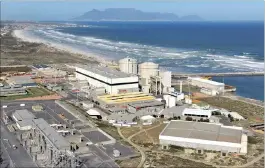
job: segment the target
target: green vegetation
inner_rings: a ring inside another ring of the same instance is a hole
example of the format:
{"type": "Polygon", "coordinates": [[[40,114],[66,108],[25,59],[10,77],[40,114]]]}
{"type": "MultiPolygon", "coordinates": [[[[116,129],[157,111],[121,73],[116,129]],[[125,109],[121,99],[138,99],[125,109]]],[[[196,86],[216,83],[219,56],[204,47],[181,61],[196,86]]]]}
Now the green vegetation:
{"type": "MultiPolygon", "coordinates": [[[[192,92],[196,92],[200,91],[200,88],[199,87],[191,86],[192,85],[188,86],[189,85],[183,85],[182,87],[182,91],[185,92],[190,92],[188,91],[192,92]],[[190,86],[190,90],[189,88],[190,86]]],[[[177,90],[179,90],[180,86],[181,85],[176,85],[175,88],[177,90]]]]}
{"type": "Polygon", "coordinates": [[[0,100],[13,100],[26,98],[35,97],[44,96],[52,94],[53,93],[47,90],[47,89],[36,87],[30,87],[32,88],[28,88],[26,89],[28,93],[27,95],[22,95],[12,96],[4,97],[0,97],[0,100]]]}
{"type": "Polygon", "coordinates": [[[0,69],[2,73],[5,72],[30,72],[31,70],[31,68],[27,66],[22,66],[20,67],[1,67],[0,69]]]}
{"type": "Polygon", "coordinates": [[[249,136],[248,139],[248,143],[251,144],[257,144],[259,142],[255,137],[249,136]]]}
{"type": "Polygon", "coordinates": [[[210,98],[201,98],[200,100],[205,102],[212,106],[213,106],[226,109],[230,111],[234,111],[239,113],[240,114],[244,117],[248,118],[251,122],[252,121],[256,122],[256,118],[263,119],[264,112],[264,108],[262,107],[251,104],[246,103],[241,101],[233,100],[228,98],[222,97],[212,97],[210,98]]]}

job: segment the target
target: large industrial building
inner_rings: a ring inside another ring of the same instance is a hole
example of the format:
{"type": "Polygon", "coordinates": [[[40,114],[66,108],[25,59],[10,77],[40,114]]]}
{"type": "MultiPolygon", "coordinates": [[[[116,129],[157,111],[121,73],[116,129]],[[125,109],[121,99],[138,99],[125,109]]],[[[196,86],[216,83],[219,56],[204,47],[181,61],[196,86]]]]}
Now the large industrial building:
{"type": "Polygon", "coordinates": [[[191,85],[196,86],[201,88],[205,88],[206,89],[215,91],[220,93],[224,92],[225,86],[225,84],[223,83],[218,82],[205,79],[199,78],[189,78],[187,79],[191,81],[191,85]]]}
{"type": "Polygon", "coordinates": [[[161,70],[159,69],[159,65],[152,62],[146,62],[139,64],[138,70],[139,68],[140,84],[141,88],[144,93],[149,93],[151,92],[156,94],[156,96],[159,92],[159,94],[166,93],[170,92],[171,84],[171,72],[169,71],[161,70]]]}
{"type": "Polygon", "coordinates": [[[212,113],[212,110],[207,110],[197,109],[189,108],[185,108],[183,111],[182,115],[185,116],[197,117],[206,118],[210,118],[212,113]]]}
{"type": "Polygon", "coordinates": [[[150,100],[148,101],[143,101],[133,102],[128,104],[128,110],[130,113],[143,112],[149,113],[153,114],[158,112],[164,109],[165,105],[165,103],[160,101],[154,100],[150,100]]]}
{"type": "Polygon", "coordinates": [[[20,86],[16,85],[18,86],[4,86],[0,87],[0,95],[3,96],[9,96],[22,95],[26,95],[27,93],[26,89],[19,85],[20,86]]]}
{"type": "Polygon", "coordinates": [[[32,120],[36,119],[36,116],[32,114],[32,113],[25,109],[21,110],[17,110],[13,113],[12,118],[13,116],[14,121],[16,121],[16,123],[17,127],[21,130],[30,130],[32,127],[32,120]]]}
{"type": "Polygon", "coordinates": [[[39,86],[35,83],[36,82],[32,80],[31,76],[23,75],[25,76],[13,76],[8,78],[6,82],[11,86],[21,85],[21,86],[26,88],[29,87],[35,87],[39,86]]]}
{"type": "Polygon", "coordinates": [[[92,65],[88,65],[84,66],[85,65],[78,65],[80,66],[76,66],[76,78],[79,80],[86,80],[91,86],[98,87],[103,87],[106,89],[106,93],[111,94],[115,94],[122,93],[139,91],[139,89],[138,82],[139,84],[138,76],[134,75],[127,74],[110,68],[99,66],[92,65]]]}
{"type": "Polygon", "coordinates": [[[207,123],[187,121],[171,120],[168,124],[160,134],[159,137],[160,143],[164,149],[169,147],[169,145],[179,146],[187,148],[191,148],[195,149],[199,152],[203,152],[203,150],[219,151],[223,153],[236,153],[247,154],[247,136],[243,132],[243,127],[238,127],[224,126],[220,124],[207,123]]]}

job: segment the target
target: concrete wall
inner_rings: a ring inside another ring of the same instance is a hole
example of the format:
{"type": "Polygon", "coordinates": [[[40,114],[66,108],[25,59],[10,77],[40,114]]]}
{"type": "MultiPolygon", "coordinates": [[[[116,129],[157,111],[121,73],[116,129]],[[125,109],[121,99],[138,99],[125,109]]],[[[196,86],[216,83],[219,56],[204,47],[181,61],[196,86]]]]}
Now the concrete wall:
{"type": "Polygon", "coordinates": [[[160,106],[150,107],[142,108],[138,110],[135,110],[137,109],[131,106],[128,106],[128,111],[132,113],[141,113],[145,114],[143,113],[151,114],[155,114],[159,112],[163,109],[164,109],[164,106],[162,105],[160,106]]]}
{"type": "Polygon", "coordinates": [[[225,142],[203,140],[199,139],[191,139],[187,138],[175,137],[164,136],[160,135],[159,138],[161,146],[162,145],[172,145],[184,147],[189,148],[200,149],[209,150],[220,151],[224,151],[231,152],[240,153],[241,149],[241,144],[225,142]]]}

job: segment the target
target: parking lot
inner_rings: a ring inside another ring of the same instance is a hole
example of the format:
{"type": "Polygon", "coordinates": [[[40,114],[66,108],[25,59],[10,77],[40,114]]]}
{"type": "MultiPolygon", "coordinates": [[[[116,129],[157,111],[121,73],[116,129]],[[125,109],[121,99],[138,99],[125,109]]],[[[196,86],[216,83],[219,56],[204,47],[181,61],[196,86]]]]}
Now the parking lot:
{"type": "Polygon", "coordinates": [[[45,100],[46,101],[28,101],[24,102],[18,101],[8,102],[4,102],[1,104],[8,107],[3,109],[6,113],[6,114],[10,115],[17,110],[22,109],[26,109],[30,111],[38,118],[42,118],[46,120],[50,124],[66,124],[67,129],[71,129],[82,130],[81,134],[78,133],[76,136],[80,136],[81,135],[85,137],[85,142],[89,142],[92,144],[83,148],[88,148],[89,153],[82,154],[81,158],[88,161],[85,163],[86,167],[119,167],[114,160],[117,159],[127,158],[137,155],[132,148],[127,146],[122,145],[119,141],[113,144],[103,145],[98,146],[95,144],[101,143],[105,141],[109,141],[110,139],[102,133],[92,128],[88,125],[84,124],[74,116],[63,108],[61,107],[53,101],[49,101],[45,100]],[[38,104],[44,107],[44,110],[40,112],[35,112],[32,110],[32,106],[38,104]],[[121,156],[118,158],[114,158],[113,153],[115,149],[121,151],[121,156]],[[75,122],[77,126],[73,128],[71,124],[71,120],[75,122]],[[25,106],[21,107],[20,104],[25,104],[25,106]]]}

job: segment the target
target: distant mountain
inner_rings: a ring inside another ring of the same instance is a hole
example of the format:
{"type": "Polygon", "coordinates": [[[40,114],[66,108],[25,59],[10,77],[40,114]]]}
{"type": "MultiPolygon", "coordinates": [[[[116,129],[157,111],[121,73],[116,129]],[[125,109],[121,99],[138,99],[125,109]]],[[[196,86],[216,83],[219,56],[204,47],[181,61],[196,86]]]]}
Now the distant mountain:
{"type": "Polygon", "coordinates": [[[190,21],[203,20],[198,16],[194,15],[186,16],[180,18],[176,15],[172,13],[168,13],[150,12],[145,12],[132,8],[110,8],[103,11],[102,11],[95,9],[92,10],[87,12],[80,16],[73,19],[71,20],[82,21],[181,21],[187,21],[185,20],[190,21]]]}
{"type": "Polygon", "coordinates": [[[181,21],[202,21],[203,19],[197,15],[186,15],[188,16],[184,16],[178,19],[181,21]]]}

